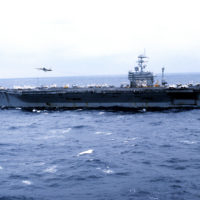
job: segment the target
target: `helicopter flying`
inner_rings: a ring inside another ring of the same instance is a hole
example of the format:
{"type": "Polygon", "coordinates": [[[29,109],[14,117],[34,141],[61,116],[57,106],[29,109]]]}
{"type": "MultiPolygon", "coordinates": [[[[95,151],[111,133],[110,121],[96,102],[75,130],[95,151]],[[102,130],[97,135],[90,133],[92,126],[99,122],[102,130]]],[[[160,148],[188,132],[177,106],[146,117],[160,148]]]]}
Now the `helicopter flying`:
{"type": "Polygon", "coordinates": [[[53,71],[50,67],[49,69],[47,68],[44,67],[40,68],[36,68],[36,69],[46,72],[53,71]]]}

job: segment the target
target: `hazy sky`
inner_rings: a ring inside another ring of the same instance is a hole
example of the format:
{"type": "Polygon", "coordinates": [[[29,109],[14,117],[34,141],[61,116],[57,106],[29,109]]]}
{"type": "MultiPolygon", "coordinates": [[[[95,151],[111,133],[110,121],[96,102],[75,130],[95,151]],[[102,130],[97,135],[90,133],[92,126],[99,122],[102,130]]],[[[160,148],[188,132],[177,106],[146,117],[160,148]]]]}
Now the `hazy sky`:
{"type": "Polygon", "coordinates": [[[200,0],[0,0],[0,78],[20,77],[56,76],[118,74],[127,74],[130,69],[134,67],[136,60],[138,54],[142,53],[144,48],[146,49],[146,54],[150,57],[148,69],[157,73],[161,71],[161,67],[165,66],[167,72],[200,72],[200,0]],[[53,68],[53,72],[46,73],[36,70],[37,67],[45,67],[53,68]]]}

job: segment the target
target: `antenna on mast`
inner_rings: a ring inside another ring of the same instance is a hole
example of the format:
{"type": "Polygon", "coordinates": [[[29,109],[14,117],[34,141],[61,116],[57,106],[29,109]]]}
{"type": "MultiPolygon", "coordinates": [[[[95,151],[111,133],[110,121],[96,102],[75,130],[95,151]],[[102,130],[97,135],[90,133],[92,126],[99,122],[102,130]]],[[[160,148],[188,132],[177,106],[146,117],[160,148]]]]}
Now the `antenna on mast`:
{"type": "Polygon", "coordinates": [[[162,67],[162,81],[161,79],[162,86],[165,86],[167,83],[164,78],[164,73],[165,69],[166,68],[162,67]]]}
{"type": "Polygon", "coordinates": [[[138,57],[138,61],[137,61],[139,69],[140,67],[140,72],[143,72],[143,70],[146,66],[144,63],[148,62],[143,59],[149,58],[145,55],[145,48],[144,50],[144,54],[139,55],[138,57]]]}

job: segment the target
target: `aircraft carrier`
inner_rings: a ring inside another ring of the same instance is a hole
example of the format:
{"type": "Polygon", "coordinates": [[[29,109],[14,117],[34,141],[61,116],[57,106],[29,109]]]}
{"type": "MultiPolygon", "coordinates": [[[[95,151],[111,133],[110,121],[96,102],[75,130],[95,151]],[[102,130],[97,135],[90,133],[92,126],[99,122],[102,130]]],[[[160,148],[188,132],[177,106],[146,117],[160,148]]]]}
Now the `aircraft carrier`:
{"type": "Polygon", "coordinates": [[[183,85],[169,86],[164,79],[164,68],[162,68],[162,79],[161,84],[154,83],[154,74],[151,72],[145,71],[146,65],[145,59],[148,58],[144,55],[139,55],[138,58],[137,65],[134,70],[129,72],[128,77],[130,84],[119,87],[107,86],[99,86],[81,87],[77,86],[71,87],[55,87],[51,88],[43,87],[38,87],[31,89],[0,89],[0,107],[5,108],[39,109],[76,109],[80,108],[95,109],[124,109],[128,110],[137,109],[158,109],[181,108],[200,108],[200,85],[183,85]]]}

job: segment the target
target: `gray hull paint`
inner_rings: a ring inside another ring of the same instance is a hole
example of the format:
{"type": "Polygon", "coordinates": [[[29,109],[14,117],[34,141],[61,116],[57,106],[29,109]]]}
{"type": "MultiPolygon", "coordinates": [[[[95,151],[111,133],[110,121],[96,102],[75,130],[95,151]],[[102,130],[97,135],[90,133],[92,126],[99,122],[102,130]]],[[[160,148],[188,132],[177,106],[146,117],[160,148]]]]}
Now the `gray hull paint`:
{"type": "Polygon", "coordinates": [[[111,108],[115,107],[120,108],[128,108],[132,109],[147,108],[200,108],[200,88],[175,89],[159,88],[107,88],[85,89],[73,89],[56,88],[52,89],[16,90],[0,90],[0,107],[13,108],[19,107],[22,108],[43,108],[47,109],[60,108],[111,108]]]}

